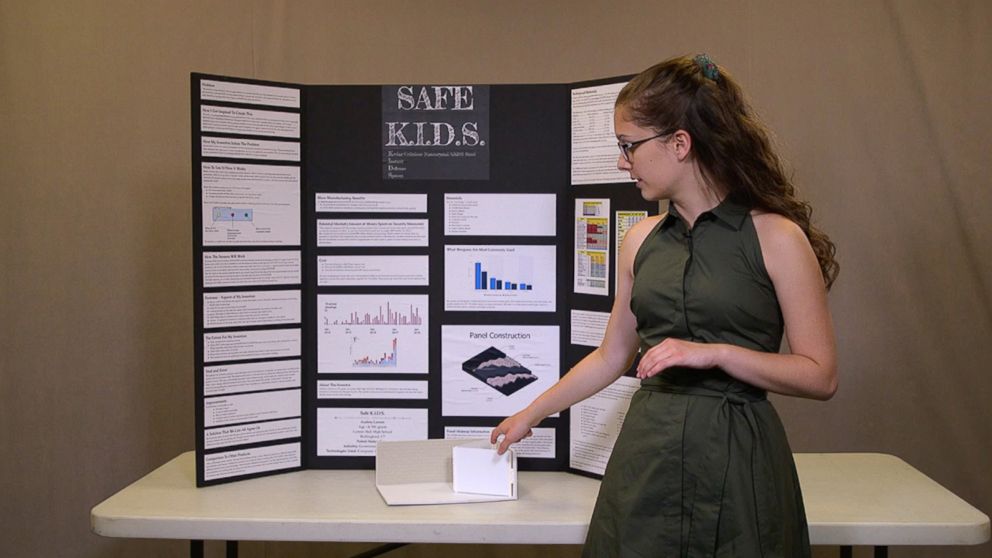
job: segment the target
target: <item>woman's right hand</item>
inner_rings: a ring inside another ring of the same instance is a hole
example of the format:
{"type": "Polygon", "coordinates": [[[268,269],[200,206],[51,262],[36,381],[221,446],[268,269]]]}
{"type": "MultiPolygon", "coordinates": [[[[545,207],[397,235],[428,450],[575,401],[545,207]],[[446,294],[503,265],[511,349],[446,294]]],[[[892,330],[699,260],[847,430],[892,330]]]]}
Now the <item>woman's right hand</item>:
{"type": "Polygon", "coordinates": [[[526,415],[527,411],[526,409],[505,419],[491,432],[490,443],[495,444],[499,441],[498,454],[501,455],[508,449],[510,445],[520,441],[533,435],[532,427],[535,423],[526,415]]]}

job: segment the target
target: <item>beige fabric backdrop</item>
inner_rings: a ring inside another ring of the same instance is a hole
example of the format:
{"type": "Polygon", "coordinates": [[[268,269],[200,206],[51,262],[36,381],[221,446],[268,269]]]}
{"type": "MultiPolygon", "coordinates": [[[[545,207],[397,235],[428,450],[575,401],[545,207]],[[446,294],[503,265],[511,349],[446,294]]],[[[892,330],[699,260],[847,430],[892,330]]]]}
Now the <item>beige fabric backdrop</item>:
{"type": "MultiPolygon", "coordinates": [[[[715,2],[628,0],[621,2],[512,1],[348,2],[0,2],[0,452],[0,542],[7,556],[183,556],[185,542],[106,540],[89,533],[89,508],[156,466],[193,446],[189,71],[315,84],[430,82],[512,83],[567,82],[631,73],[672,55],[705,51],[737,76],[772,129],[819,223],[837,242],[842,271],[830,299],[839,337],[841,389],[830,403],[776,399],[796,451],[880,451],[900,456],[983,510],[992,512],[992,377],[992,280],[989,155],[992,133],[992,2],[975,1],[715,2]]],[[[575,556],[578,548],[418,546],[396,552],[394,556],[575,556]]],[[[243,544],[243,556],[344,556],[364,545],[243,544]]],[[[992,545],[947,549],[893,549],[891,556],[988,556],[992,545]]]]}

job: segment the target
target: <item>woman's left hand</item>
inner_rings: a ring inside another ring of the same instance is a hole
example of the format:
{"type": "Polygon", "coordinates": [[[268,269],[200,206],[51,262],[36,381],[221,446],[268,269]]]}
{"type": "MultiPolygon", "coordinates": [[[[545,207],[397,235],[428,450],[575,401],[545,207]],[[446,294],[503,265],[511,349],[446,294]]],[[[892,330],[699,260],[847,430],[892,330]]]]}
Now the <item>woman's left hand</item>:
{"type": "Polygon", "coordinates": [[[636,377],[640,379],[648,378],[656,375],[668,368],[677,366],[682,367],[705,369],[716,366],[716,346],[712,344],[698,343],[671,338],[667,338],[660,343],[652,347],[643,354],[637,368],[636,377]]]}

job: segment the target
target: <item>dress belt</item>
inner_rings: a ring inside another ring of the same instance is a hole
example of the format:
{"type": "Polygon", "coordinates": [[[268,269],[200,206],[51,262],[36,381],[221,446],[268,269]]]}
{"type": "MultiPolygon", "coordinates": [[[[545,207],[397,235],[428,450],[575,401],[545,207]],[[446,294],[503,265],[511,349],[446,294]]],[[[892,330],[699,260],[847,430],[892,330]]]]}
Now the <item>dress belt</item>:
{"type": "Polygon", "coordinates": [[[679,384],[663,382],[642,382],[640,389],[648,391],[722,398],[727,399],[729,403],[744,404],[767,400],[767,391],[738,382],[731,381],[729,382],[722,382],[721,389],[703,384],[679,384]]]}
{"type": "MultiPolygon", "coordinates": [[[[750,462],[751,468],[755,526],[762,557],[766,554],[769,513],[775,508],[769,491],[757,488],[768,486],[772,480],[767,463],[767,456],[759,456],[758,447],[762,432],[751,404],[767,401],[766,391],[731,380],[727,382],[719,382],[723,390],[698,384],[692,385],[648,382],[641,385],[641,389],[645,391],[720,398],[719,419],[714,426],[713,438],[724,444],[713,444],[713,453],[700,460],[701,473],[712,479],[718,479],[718,483],[700,483],[705,490],[697,488],[693,491],[691,528],[687,548],[682,548],[681,556],[689,558],[714,556],[718,549],[718,524],[730,463],[730,451],[735,429],[741,434],[745,424],[751,436],[751,449],[750,462]]],[[[684,503],[687,496],[687,487],[683,482],[681,493],[684,503]]]]}

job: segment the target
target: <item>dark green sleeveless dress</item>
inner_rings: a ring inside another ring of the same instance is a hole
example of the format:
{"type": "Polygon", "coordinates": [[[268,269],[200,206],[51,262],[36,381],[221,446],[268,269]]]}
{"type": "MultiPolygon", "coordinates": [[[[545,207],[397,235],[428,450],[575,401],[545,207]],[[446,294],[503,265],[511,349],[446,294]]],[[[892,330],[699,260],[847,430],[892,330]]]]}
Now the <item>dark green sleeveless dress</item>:
{"type": "MultiPolygon", "coordinates": [[[[643,381],[633,398],[603,480],[583,552],[589,558],[622,557],[771,557],[798,558],[810,556],[807,524],[794,462],[781,422],[763,390],[736,380],[717,368],[707,370],[675,368],[643,381]]],[[[699,342],[726,343],[766,352],[778,352],[784,325],[775,292],[764,265],[757,236],[748,208],[728,200],[698,218],[691,232],[673,208],[646,238],[635,258],[631,304],[644,351],[669,337],[699,342]]]]}

